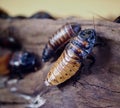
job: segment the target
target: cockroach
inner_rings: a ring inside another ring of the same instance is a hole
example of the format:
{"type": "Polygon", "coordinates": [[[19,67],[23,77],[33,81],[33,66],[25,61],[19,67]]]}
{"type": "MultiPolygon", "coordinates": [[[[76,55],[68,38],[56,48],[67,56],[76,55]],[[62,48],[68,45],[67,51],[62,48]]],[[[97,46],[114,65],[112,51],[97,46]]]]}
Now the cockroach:
{"type": "Polygon", "coordinates": [[[38,60],[38,56],[31,52],[25,51],[18,51],[14,53],[11,58],[9,62],[9,66],[10,72],[11,77],[18,76],[20,78],[24,77],[22,76],[29,73],[32,72],[36,71],[40,66],[40,62],[38,60]]]}
{"type": "Polygon", "coordinates": [[[118,17],[114,20],[114,22],[119,23],[120,23],[120,16],[118,17]]]}
{"type": "Polygon", "coordinates": [[[58,85],[64,82],[72,77],[80,68],[83,60],[86,59],[91,52],[94,46],[96,38],[96,33],[94,29],[84,29],[86,30],[81,30],[77,36],[76,36],[72,39],[70,41],[65,48],[65,49],[61,55],[58,59],[53,65],[49,72],[45,81],[45,85],[48,86],[54,85],[58,85]]]}
{"type": "Polygon", "coordinates": [[[17,19],[22,20],[23,19],[27,19],[27,17],[22,15],[20,15],[12,17],[12,19],[17,19]]]}
{"type": "Polygon", "coordinates": [[[57,19],[53,17],[53,16],[46,12],[42,11],[38,12],[32,15],[30,18],[35,19],[33,18],[38,19],[50,19],[54,20],[57,19]]]}
{"type": "Polygon", "coordinates": [[[10,18],[9,14],[4,10],[2,9],[0,9],[0,19],[6,19],[10,18]]]}
{"type": "Polygon", "coordinates": [[[42,61],[46,62],[56,53],[59,48],[60,50],[60,46],[61,47],[67,43],[71,38],[75,36],[80,32],[81,28],[80,24],[74,23],[70,23],[72,24],[67,24],[60,28],[53,36],[53,37],[50,38],[43,51],[42,56],[42,61]]]}
{"type": "Polygon", "coordinates": [[[7,53],[0,55],[0,76],[3,75],[8,75],[11,77],[9,78],[17,77],[21,79],[23,78],[23,76],[27,74],[35,71],[39,69],[40,68],[40,64],[39,57],[35,54],[31,52],[25,51],[17,51],[13,53],[9,52],[11,53],[7,53]]]}
{"type": "Polygon", "coordinates": [[[0,39],[0,47],[9,49],[13,51],[19,50],[23,47],[22,46],[18,39],[12,36],[9,36],[5,37],[1,36],[0,39]]]}

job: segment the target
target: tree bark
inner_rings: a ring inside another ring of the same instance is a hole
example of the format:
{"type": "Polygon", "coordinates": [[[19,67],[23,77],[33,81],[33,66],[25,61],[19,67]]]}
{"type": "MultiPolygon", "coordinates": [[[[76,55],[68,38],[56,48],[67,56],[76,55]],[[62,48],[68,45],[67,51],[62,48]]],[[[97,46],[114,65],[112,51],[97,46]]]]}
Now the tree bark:
{"type": "MultiPolygon", "coordinates": [[[[31,73],[24,78],[25,79],[20,80],[15,84],[6,84],[5,88],[5,92],[3,92],[3,89],[0,89],[1,94],[0,95],[0,102],[13,103],[17,101],[17,102],[21,103],[23,101],[18,101],[19,99],[18,98],[14,99],[14,92],[12,96],[10,91],[13,86],[17,89],[16,92],[31,95],[35,95],[40,94],[40,96],[47,100],[46,101],[42,108],[120,108],[120,24],[115,23],[108,21],[103,21],[95,20],[93,26],[93,21],[89,20],[82,20],[78,18],[69,18],[65,19],[60,19],[55,21],[53,20],[25,19],[27,20],[0,20],[0,36],[7,36],[8,34],[8,30],[11,30],[11,34],[19,39],[23,46],[23,49],[28,49],[26,50],[31,51],[39,55],[41,61],[41,58],[43,49],[48,41],[49,38],[62,26],[67,23],[74,22],[81,24],[82,29],[89,28],[95,29],[97,33],[97,37],[98,36],[104,39],[105,45],[104,47],[95,47],[93,51],[96,61],[91,70],[93,72],[89,75],[85,72],[81,72],[80,74],[80,78],[76,83],[74,86],[71,79],[64,84],[57,87],[58,86],[46,87],[44,84],[44,80],[50,68],[53,63],[49,62],[47,63],[43,63],[41,62],[42,65],[41,69],[36,72],[31,73]],[[6,93],[6,91],[8,95],[5,95],[6,93]]],[[[6,108],[5,105],[1,104],[2,108],[6,108]]],[[[20,107],[22,108],[23,103],[20,107]]]]}

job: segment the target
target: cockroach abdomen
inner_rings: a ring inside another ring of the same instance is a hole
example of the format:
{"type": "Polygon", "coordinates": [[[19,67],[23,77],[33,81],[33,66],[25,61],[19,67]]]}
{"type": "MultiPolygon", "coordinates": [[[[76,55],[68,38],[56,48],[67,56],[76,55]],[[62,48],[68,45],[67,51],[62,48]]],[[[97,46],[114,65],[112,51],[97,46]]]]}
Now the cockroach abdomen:
{"type": "Polygon", "coordinates": [[[56,53],[61,51],[59,50],[65,47],[64,46],[68,43],[71,38],[77,36],[81,29],[81,28],[80,24],[74,23],[70,23],[72,24],[67,24],[65,25],[56,32],[53,36],[53,37],[50,38],[43,51],[42,56],[42,61],[46,62],[52,57],[53,57],[54,54],[58,54],[56,53]]]}

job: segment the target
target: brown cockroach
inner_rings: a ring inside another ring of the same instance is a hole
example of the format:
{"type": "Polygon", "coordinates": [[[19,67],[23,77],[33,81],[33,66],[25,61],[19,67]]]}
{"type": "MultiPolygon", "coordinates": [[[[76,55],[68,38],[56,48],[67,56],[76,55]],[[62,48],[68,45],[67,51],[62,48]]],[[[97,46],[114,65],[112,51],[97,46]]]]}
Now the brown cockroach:
{"type": "Polygon", "coordinates": [[[95,43],[96,37],[96,33],[94,29],[84,29],[86,30],[81,30],[77,36],[76,36],[72,39],[70,41],[65,48],[65,49],[61,55],[58,59],[53,65],[49,72],[45,81],[45,85],[47,86],[56,85],[60,84],[64,82],[70,78],[80,69],[82,62],[82,60],[86,58],[91,52],[95,43]]]}
{"type": "Polygon", "coordinates": [[[71,38],[72,37],[76,36],[79,32],[80,32],[81,28],[80,24],[74,23],[70,23],[72,24],[67,24],[65,25],[56,32],[53,36],[53,37],[50,38],[43,51],[42,57],[42,61],[47,62],[55,53],[61,46],[65,45],[65,43],[67,43],[71,38]]]}

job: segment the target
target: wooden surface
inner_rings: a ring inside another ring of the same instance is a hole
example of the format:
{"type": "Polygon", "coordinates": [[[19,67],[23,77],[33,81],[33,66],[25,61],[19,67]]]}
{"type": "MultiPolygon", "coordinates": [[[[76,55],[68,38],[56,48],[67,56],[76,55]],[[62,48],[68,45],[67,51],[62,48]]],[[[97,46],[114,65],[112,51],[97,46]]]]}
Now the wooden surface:
{"type": "MultiPolygon", "coordinates": [[[[120,24],[115,23],[107,21],[99,21],[95,20],[95,29],[97,33],[97,35],[103,38],[105,42],[105,46],[103,47],[95,47],[93,51],[96,59],[96,61],[93,67],[92,68],[92,73],[88,75],[85,71],[80,74],[80,78],[76,84],[77,85],[73,85],[72,80],[67,81],[66,83],[62,85],[58,88],[57,86],[50,87],[46,87],[44,84],[44,80],[49,70],[49,69],[53,63],[47,62],[49,63],[42,63],[42,66],[39,71],[31,73],[32,74],[27,75],[24,79],[17,81],[17,83],[11,84],[7,81],[4,86],[0,89],[0,102],[1,108],[17,108],[24,108],[24,104],[29,102],[23,99],[20,98],[18,94],[26,94],[30,96],[35,96],[39,94],[40,94],[40,96],[46,100],[46,101],[43,106],[40,107],[45,108],[120,108],[120,24]],[[14,90],[15,88],[15,92],[10,92],[10,90],[14,90]],[[7,104],[2,104],[5,103],[7,104]]],[[[92,28],[94,29],[93,21],[83,20],[78,19],[80,18],[68,18],[66,19],[60,19],[55,21],[51,20],[17,20],[9,21],[11,20],[4,21],[6,20],[0,20],[0,36],[6,36],[8,35],[7,30],[12,30],[12,35],[20,39],[20,40],[23,45],[23,49],[34,52],[39,55],[40,59],[44,47],[48,40],[52,35],[58,29],[65,24],[71,22],[76,22],[81,24],[82,29],[88,28],[92,28]]]]}

